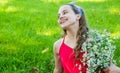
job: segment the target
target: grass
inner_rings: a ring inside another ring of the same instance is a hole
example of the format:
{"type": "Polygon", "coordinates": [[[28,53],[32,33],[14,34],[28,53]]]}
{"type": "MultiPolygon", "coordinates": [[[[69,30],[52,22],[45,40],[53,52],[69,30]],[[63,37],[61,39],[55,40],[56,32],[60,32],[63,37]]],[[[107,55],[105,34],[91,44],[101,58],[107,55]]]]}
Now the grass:
{"type": "MultiPolygon", "coordinates": [[[[61,1],[59,0],[58,1],[52,0],[18,0],[0,0],[0,72],[3,73],[33,73],[35,72],[31,70],[35,67],[39,69],[41,73],[52,73],[53,71],[54,66],[53,49],[53,43],[58,39],[61,37],[61,33],[62,31],[59,26],[57,22],[57,12],[60,6],[63,4],[70,2],[70,0],[61,1]]],[[[90,1],[92,2],[86,1],[83,2],[79,0],[77,4],[84,8],[84,9],[86,13],[86,17],[89,25],[91,29],[95,29],[101,31],[105,30],[106,29],[113,34],[111,35],[114,37],[120,36],[120,29],[119,31],[120,26],[119,24],[120,18],[119,20],[120,14],[120,4],[119,0],[114,0],[116,1],[109,0],[111,1],[104,1],[98,2],[90,1]]],[[[117,62],[117,65],[120,66],[120,59],[119,55],[120,47],[120,39],[119,39],[115,41],[115,43],[117,48],[115,52],[114,58],[117,62]]]]}

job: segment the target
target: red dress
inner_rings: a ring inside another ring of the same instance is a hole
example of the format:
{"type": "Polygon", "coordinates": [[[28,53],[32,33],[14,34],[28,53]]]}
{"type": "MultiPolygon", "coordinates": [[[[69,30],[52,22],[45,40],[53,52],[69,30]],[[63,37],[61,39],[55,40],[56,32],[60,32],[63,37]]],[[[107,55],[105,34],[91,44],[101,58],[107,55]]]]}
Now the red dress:
{"type": "MultiPolygon", "coordinates": [[[[85,63],[85,65],[81,62],[77,60],[75,60],[75,56],[73,48],[70,47],[64,43],[64,38],[63,41],[60,47],[59,56],[60,54],[60,60],[61,60],[64,71],[64,73],[87,73],[87,66],[85,63]]],[[[83,57],[83,54],[85,53],[81,53],[79,56],[79,57],[82,61],[83,57]]]]}

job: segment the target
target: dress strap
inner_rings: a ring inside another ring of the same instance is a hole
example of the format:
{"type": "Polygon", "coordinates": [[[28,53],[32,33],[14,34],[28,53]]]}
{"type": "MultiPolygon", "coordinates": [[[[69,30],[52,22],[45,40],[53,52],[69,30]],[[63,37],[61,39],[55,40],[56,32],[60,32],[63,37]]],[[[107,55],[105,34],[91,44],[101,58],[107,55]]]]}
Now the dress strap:
{"type": "Polygon", "coordinates": [[[64,43],[65,39],[65,37],[63,37],[63,39],[62,43],[64,43]]]}
{"type": "Polygon", "coordinates": [[[63,37],[60,48],[59,53],[59,55],[61,51],[64,46],[64,43],[65,37],[63,37]]]}

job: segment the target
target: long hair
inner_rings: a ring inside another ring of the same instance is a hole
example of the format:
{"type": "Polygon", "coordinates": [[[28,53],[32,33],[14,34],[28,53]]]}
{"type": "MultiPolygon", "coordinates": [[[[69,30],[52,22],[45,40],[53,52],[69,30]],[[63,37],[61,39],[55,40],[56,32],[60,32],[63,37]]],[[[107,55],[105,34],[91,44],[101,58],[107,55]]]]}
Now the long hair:
{"type": "MultiPolygon", "coordinates": [[[[89,31],[85,17],[85,16],[84,12],[82,8],[80,8],[82,12],[81,17],[79,20],[79,30],[78,28],[76,39],[77,39],[76,46],[74,49],[75,57],[76,60],[80,59],[79,58],[79,56],[82,51],[81,47],[82,49],[82,45],[86,40],[88,35],[87,34],[88,30],[89,31]]],[[[80,14],[79,10],[78,10],[77,6],[76,6],[72,4],[64,4],[66,5],[70,5],[75,14],[80,14]]],[[[67,33],[65,29],[64,28],[64,32],[63,37],[67,35],[67,33]]]]}

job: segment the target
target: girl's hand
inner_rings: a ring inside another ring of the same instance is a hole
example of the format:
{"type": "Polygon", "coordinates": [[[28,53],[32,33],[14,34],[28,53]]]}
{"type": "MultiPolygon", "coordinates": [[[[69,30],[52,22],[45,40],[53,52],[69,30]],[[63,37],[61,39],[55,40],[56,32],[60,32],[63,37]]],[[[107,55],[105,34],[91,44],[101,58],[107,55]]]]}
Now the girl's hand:
{"type": "Polygon", "coordinates": [[[104,69],[103,72],[106,73],[120,73],[120,68],[115,65],[111,63],[110,67],[108,69],[104,69]]]}

